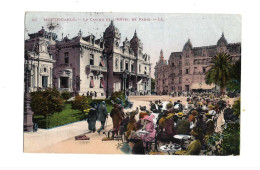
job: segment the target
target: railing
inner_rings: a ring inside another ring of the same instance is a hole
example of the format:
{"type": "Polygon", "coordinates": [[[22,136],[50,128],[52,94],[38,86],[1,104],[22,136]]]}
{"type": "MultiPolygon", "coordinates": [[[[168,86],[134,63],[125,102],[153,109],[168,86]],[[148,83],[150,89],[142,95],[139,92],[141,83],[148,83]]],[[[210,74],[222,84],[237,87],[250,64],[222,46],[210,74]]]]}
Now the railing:
{"type": "Polygon", "coordinates": [[[107,72],[107,67],[100,66],[90,65],[89,68],[90,66],[90,70],[99,71],[103,72],[107,72]]]}

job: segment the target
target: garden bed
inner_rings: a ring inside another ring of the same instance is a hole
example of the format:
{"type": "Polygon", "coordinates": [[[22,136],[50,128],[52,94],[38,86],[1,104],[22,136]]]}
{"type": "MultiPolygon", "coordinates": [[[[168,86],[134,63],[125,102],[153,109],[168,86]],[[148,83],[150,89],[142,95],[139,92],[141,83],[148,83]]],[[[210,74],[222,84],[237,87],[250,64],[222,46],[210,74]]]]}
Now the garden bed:
{"type": "MultiPolygon", "coordinates": [[[[44,129],[48,129],[64,125],[76,122],[81,121],[85,119],[85,114],[83,113],[79,110],[75,110],[71,108],[71,102],[65,102],[63,110],[59,113],[55,113],[51,115],[49,115],[44,118],[44,116],[40,115],[35,115],[34,118],[34,122],[38,122],[38,127],[44,129]]],[[[112,106],[110,103],[106,103],[108,112],[109,112],[112,110],[112,106]]],[[[95,99],[92,101],[99,103],[103,101],[104,100],[95,100],[95,99]]]]}

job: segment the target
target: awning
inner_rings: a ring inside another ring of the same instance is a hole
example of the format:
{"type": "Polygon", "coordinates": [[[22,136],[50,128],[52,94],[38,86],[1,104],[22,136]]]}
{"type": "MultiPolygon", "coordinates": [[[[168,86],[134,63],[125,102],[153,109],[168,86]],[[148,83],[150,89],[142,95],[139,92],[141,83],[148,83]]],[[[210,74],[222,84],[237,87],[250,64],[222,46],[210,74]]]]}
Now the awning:
{"type": "Polygon", "coordinates": [[[191,85],[191,89],[203,89],[207,90],[212,89],[216,86],[214,85],[208,85],[204,83],[194,83],[191,85]]]}

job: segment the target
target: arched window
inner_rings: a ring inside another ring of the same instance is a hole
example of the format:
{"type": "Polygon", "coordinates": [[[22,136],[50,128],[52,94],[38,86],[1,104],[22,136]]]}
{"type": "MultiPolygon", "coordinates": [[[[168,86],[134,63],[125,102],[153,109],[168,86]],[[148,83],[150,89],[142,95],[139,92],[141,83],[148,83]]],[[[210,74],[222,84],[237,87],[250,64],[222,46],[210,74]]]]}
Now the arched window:
{"type": "Polygon", "coordinates": [[[94,65],[94,55],[92,54],[90,54],[90,65],[94,65]]]}

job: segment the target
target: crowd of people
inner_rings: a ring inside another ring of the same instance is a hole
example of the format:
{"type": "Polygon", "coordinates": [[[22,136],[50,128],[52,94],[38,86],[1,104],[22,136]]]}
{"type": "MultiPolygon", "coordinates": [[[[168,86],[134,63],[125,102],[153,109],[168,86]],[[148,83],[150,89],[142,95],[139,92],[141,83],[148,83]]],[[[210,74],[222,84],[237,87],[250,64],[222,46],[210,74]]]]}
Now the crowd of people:
{"type": "Polygon", "coordinates": [[[148,110],[145,106],[141,106],[135,110],[130,112],[124,112],[124,109],[120,103],[114,103],[113,108],[109,115],[106,108],[105,102],[102,102],[98,107],[94,106],[89,112],[88,117],[89,130],[92,132],[96,132],[95,124],[97,119],[101,122],[101,126],[98,132],[104,129],[105,122],[108,116],[112,117],[113,129],[110,130],[111,134],[102,139],[105,140],[109,140],[122,139],[123,143],[121,150],[126,153],[137,154],[149,154],[157,152],[160,152],[160,146],[167,144],[178,144],[182,147],[177,151],[173,153],[176,155],[198,155],[202,153],[200,152],[208,147],[205,141],[206,138],[214,133],[217,127],[217,119],[221,112],[224,112],[224,117],[226,121],[231,120],[237,120],[233,117],[231,106],[226,98],[216,98],[214,94],[203,94],[199,95],[197,94],[191,95],[186,98],[187,102],[185,105],[180,100],[163,102],[159,100],[154,101],[150,101],[150,107],[148,110]],[[177,139],[173,136],[180,134],[190,136],[190,138],[183,140],[177,139]]]}

